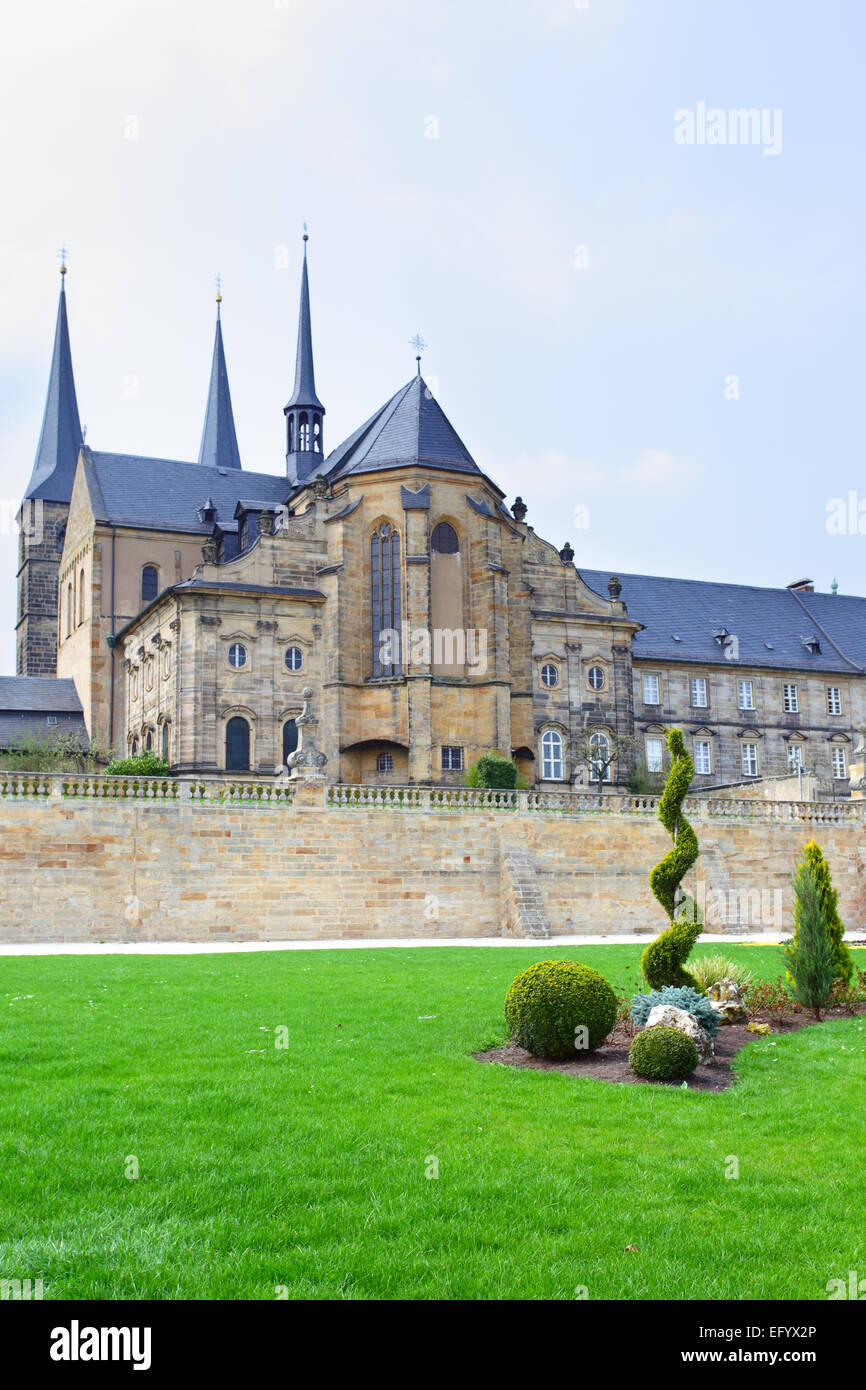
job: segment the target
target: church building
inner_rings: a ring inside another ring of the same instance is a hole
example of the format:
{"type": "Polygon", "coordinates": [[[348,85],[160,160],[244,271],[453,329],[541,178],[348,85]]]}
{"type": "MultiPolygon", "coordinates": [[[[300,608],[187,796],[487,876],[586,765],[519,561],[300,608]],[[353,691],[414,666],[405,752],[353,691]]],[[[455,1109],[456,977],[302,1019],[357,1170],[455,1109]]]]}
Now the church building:
{"type": "Polygon", "coordinates": [[[567,542],[560,548],[534,533],[521,498],[511,501],[478,465],[418,371],[334,450],[325,452],[326,410],[316,389],[305,235],[294,385],[285,408],[285,469],[278,475],[244,470],[234,422],[219,307],[202,439],[197,462],[154,459],[92,450],[81,437],[63,274],[47,402],[34,468],[19,515],[17,675],[74,681],[90,738],[99,749],[124,754],[153,749],[178,773],[278,775],[297,744],[303,689],[310,687],[327,779],[339,783],[454,784],[480,754],[494,749],[513,757],[530,784],[561,789],[594,781],[627,785],[635,763],[652,773],[664,769],[666,731],[679,724],[692,745],[696,788],[747,782],[806,768],[829,794],[845,797],[855,732],[866,725],[866,599],[816,591],[808,580],[777,589],[585,570],[567,542]]]}

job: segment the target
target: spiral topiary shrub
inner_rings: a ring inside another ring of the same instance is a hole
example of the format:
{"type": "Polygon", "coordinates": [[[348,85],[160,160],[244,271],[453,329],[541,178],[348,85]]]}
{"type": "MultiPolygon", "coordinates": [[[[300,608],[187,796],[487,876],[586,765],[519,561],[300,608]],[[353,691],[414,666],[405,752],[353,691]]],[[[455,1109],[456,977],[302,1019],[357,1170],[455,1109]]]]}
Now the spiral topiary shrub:
{"type": "Polygon", "coordinates": [[[634,1072],[641,1077],[654,1080],[666,1080],[679,1079],[690,1075],[698,1065],[697,1047],[692,1039],[675,1028],[660,1024],[638,1033],[632,1041],[629,1050],[629,1062],[634,1072]]]}
{"type": "Polygon", "coordinates": [[[674,841],[673,847],[651,871],[649,880],[652,891],[671,919],[672,926],[646,947],[641,960],[642,973],[651,990],[660,989],[666,985],[694,986],[695,982],[683,966],[703,926],[697,902],[680,887],[681,881],[698,858],[699,848],[697,837],[690,823],[682,813],[682,805],[692,780],[694,768],[687,751],[681,729],[672,728],[667,740],[672,762],[658,810],[659,817],[674,841]]]}
{"type": "Polygon", "coordinates": [[[510,1031],[517,1043],[535,1055],[561,1060],[598,1047],[613,1029],[618,1009],[616,995],[607,980],[593,968],[572,961],[542,961],[523,971],[512,983],[505,1000],[505,1018],[510,1031]]]}

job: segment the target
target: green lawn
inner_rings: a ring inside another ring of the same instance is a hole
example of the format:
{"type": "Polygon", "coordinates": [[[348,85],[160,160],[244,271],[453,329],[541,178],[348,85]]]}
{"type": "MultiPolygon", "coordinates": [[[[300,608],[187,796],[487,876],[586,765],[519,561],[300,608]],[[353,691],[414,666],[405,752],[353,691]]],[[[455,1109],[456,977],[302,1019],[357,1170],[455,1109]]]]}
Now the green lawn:
{"type": "MultiPolygon", "coordinates": [[[[640,946],[565,948],[549,944],[536,949],[388,949],[184,957],[0,958],[0,1156],[0,1278],[44,1278],[46,1298],[273,1298],[279,1285],[293,1298],[573,1298],[581,1285],[592,1299],[823,1298],[828,1279],[866,1268],[860,1139],[866,1083],[866,1019],[845,1020],[752,1044],[738,1055],[738,1084],[718,1096],[669,1088],[614,1085],[476,1063],[467,1055],[505,1037],[501,1003],[512,977],[535,960],[554,957],[581,959],[623,986],[635,979],[640,946]],[[729,1155],[739,1158],[739,1179],[724,1177],[729,1155]],[[140,1163],[136,1181],[124,1176],[130,1154],[140,1163]],[[280,1026],[288,1029],[288,1050],[274,1047],[280,1026]],[[438,1179],[424,1176],[432,1155],[438,1160],[438,1179]]],[[[759,974],[779,974],[778,948],[731,946],[759,974]]]]}

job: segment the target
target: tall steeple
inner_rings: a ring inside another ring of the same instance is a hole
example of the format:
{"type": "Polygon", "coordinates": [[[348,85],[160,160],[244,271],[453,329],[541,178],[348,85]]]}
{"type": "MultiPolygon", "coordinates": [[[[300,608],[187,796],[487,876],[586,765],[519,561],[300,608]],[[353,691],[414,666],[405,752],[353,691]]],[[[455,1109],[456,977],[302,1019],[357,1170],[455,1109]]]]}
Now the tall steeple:
{"type": "Polygon", "coordinates": [[[71,496],[75,468],[82,437],[74,380],[69,335],[65,289],[66,266],[64,253],[61,268],[61,283],[48,390],[37,454],[25,497],[69,503],[71,496]]]}
{"type": "Polygon", "coordinates": [[[284,410],[287,428],[287,476],[294,481],[302,481],[318,468],[323,460],[323,419],[325,410],[316,393],[314,373],[307,259],[308,234],[304,223],[304,243],[294,387],[291,398],[284,410]]]}
{"type": "Polygon", "coordinates": [[[217,312],[214,347],[204,426],[198,460],[199,464],[209,467],[242,469],[235,429],[221,327],[220,309],[222,298],[219,287],[216,298],[217,312]]]}

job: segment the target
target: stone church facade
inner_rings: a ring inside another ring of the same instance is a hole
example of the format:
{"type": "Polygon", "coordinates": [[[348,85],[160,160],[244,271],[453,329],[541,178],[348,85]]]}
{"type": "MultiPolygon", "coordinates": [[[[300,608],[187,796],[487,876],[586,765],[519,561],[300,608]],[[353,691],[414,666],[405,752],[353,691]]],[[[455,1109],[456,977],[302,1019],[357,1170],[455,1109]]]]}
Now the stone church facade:
{"type": "Polygon", "coordinates": [[[535,534],[519,497],[508,507],[502,489],[477,466],[419,372],[333,452],[323,451],[325,409],[316,392],[305,245],[294,387],[285,409],[286,467],[282,476],[244,471],[235,431],[219,311],[201,449],[197,463],[151,459],[92,451],[81,438],[62,288],[45,419],[34,471],[20,514],[18,674],[74,678],[91,738],[103,750],[160,752],[177,772],[278,774],[295,746],[303,689],[310,687],[328,779],[344,783],[458,784],[474,759],[492,748],[513,756],[530,783],[557,788],[596,781],[625,785],[635,763],[653,772],[664,767],[666,731],[677,723],[691,741],[698,787],[758,780],[804,766],[834,795],[846,795],[855,733],[866,725],[866,598],[816,593],[808,580],[779,590],[581,569],[569,544],[560,549],[535,534]]]}

